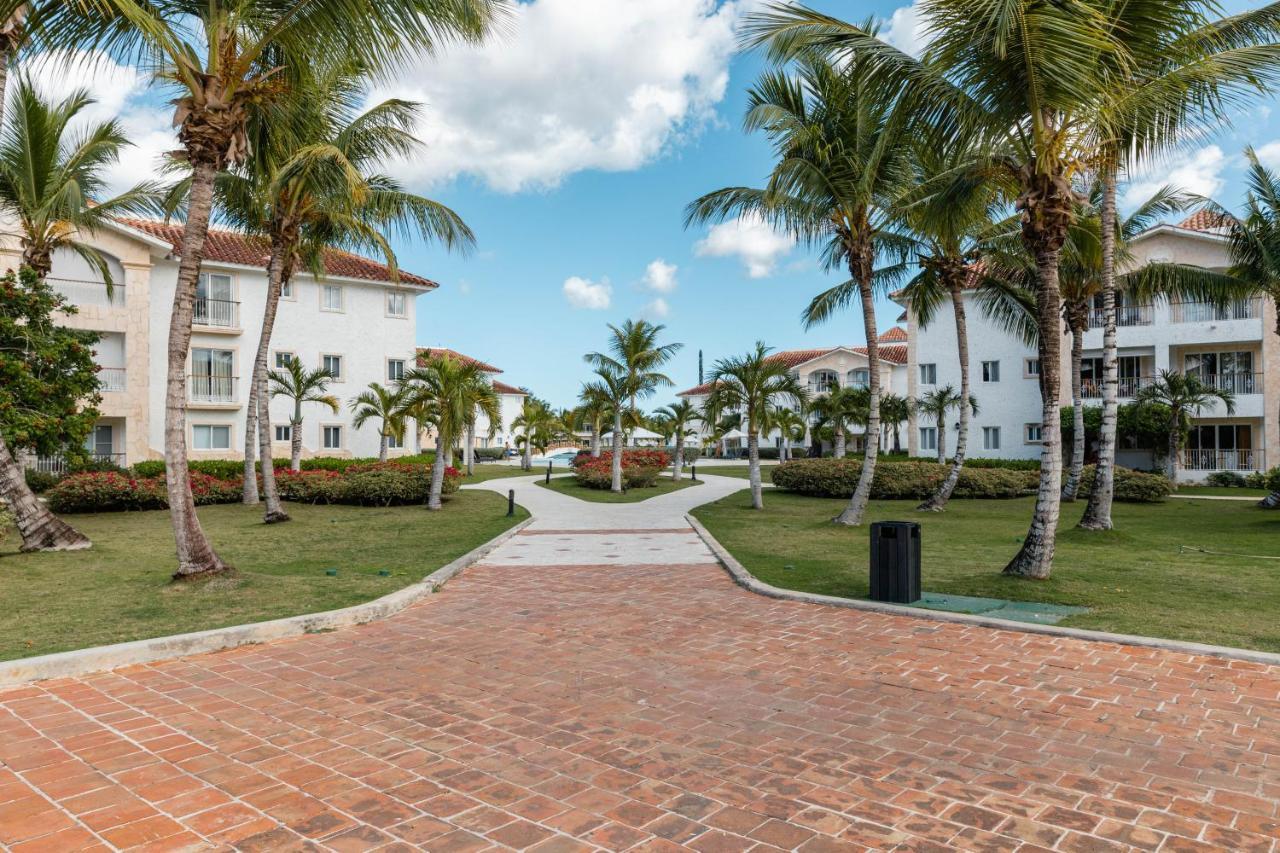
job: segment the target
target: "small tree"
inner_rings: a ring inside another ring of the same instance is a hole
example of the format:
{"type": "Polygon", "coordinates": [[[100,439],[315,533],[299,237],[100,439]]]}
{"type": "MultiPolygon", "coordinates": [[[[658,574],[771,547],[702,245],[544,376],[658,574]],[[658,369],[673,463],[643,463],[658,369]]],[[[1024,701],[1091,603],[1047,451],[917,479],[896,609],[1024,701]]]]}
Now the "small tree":
{"type": "Polygon", "coordinates": [[[521,432],[516,438],[516,444],[522,448],[521,468],[528,471],[532,469],[532,453],[535,444],[541,441],[544,448],[548,442],[551,425],[555,417],[544,402],[534,397],[526,397],[522,403],[521,411],[512,422],[512,429],[521,432]]]}
{"type": "Polygon", "coordinates": [[[672,480],[677,483],[681,480],[684,461],[686,438],[696,432],[692,424],[698,420],[698,411],[688,400],[682,399],[680,401],[658,409],[657,414],[664,424],[674,442],[675,452],[672,480]]]}
{"type": "Polygon", "coordinates": [[[789,408],[783,407],[772,410],[769,414],[769,423],[781,433],[781,443],[779,455],[779,461],[789,461],[791,457],[791,446],[794,441],[803,439],[806,431],[806,422],[802,414],[789,408]]]}
{"type": "Polygon", "coordinates": [[[300,470],[302,443],[303,404],[309,402],[325,405],[335,414],[339,411],[340,405],[338,399],[327,392],[328,384],[336,377],[328,370],[323,367],[308,371],[297,358],[290,358],[284,370],[274,370],[269,373],[271,398],[282,396],[291,400],[295,406],[291,420],[291,470],[296,472],[300,470]]]}
{"type": "Polygon", "coordinates": [[[1170,479],[1176,484],[1180,465],[1180,456],[1188,429],[1190,416],[1198,414],[1219,400],[1223,403],[1229,416],[1235,413],[1235,398],[1231,391],[1206,384],[1193,374],[1185,374],[1163,369],[1158,380],[1138,391],[1137,402],[1141,405],[1158,405],[1166,407],[1169,414],[1169,432],[1166,465],[1170,479]]]}
{"type": "MultiPolygon", "coordinates": [[[[436,429],[436,457],[432,466],[427,510],[439,510],[442,506],[443,483],[448,451],[474,420],[476,409],[482,399],[496,401],[496,396],[486,397],[482,389],[491,387],[487,374],[477,362],[461,360],[448,354],[430,356],[418,367],[405,374],[404,384],[407,389],[407,406],[436,429]]],[[[491,424],[498,416],[496,406],[488,412],[491,424]]]]}
{"type": "Polygon", "coordinates": [[[849,426],[866,420],[866,397],[855,388],[838,386],[833,384],[827,392],[814,398],[810,406],[811,411],[815,414],[820,425],[828,426],[832,430],[833,454],[836,458],[844,458],[847,454],[847,441],[849,426]]]}
{"type": "Polygon", "coordinates": [[[350,402],[349,406],[353,414],[353,426],[358,429],[368,422],[375,420],[379,422],[379,462],[387,461],[390,438],[395,438],[400,444],[404,442],[406,415],[405,409],[408,393],[405,387],[388,388],[374,381],[350,402]]]}
{"type": "MultiPolygon", "coordinates": [[[[934,421],[937,434],[937,463],[944,464],[946,460],[946,421],[950,411],[960,411],[963,399],[953,385],[946,385],[924,395],[915,402],[916,413],[934,421]]],[[[970,397],[970,412],[976,415],[978,411],[976,398],[970,397]]],[[[932,509],[927,500],[919,509],[932,509]]]]}

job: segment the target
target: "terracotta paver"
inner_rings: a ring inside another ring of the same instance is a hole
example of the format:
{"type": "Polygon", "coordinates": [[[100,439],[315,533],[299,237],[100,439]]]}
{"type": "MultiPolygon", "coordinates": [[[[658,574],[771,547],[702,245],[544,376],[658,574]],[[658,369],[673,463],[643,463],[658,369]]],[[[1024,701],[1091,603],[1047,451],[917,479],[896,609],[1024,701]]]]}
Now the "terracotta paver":
{"type": "MultiPolygon", "coordinates": [[[[497,554],[424,602],[383,623],[92,676],[0,690],[0,848],[17,850],[176,849],[676,850],[1280,850],[1280,670],[1256,664],[777,601],[742,591],[700,553],[687,564],[644,564],[646,535],[614,526],[607,533],[636,563],[573,565],[574,542],[564,565],[518,565],[497,554]]],[[[662,535],[682,535],[668,518],[662,535]]]]}

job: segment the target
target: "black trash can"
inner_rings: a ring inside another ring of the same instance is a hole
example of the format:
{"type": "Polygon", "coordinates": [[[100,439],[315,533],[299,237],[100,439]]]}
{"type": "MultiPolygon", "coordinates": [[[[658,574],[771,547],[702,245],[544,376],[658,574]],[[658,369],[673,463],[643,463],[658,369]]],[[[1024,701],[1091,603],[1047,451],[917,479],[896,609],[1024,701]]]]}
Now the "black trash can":
{"type": "Polygon", "coordinates": [[[913,522],[876,522],[871,525],[870,552],[870,599],[877,601],[908,604],[920,599],[920,525],[913,522]]]}

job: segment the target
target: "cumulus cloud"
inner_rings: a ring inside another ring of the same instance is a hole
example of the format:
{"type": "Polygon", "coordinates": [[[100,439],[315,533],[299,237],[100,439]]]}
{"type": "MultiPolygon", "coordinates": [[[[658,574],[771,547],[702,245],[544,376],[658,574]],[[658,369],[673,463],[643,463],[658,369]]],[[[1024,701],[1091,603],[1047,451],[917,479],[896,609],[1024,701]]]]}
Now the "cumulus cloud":
{"type": "Polygon", "coordinates": [[[669,293],[675,290],[677,285],[676,273],[678,269],[676,265],[666,263],[663,259],[659,258],[648,264],[643,281],[645,287],[657,293],[669,293]]]}
{"type": "Polygon", "coordinates": [[[563,282],[562,290],[567,300],[572,307],[593,310],[604,310],[609,308],[611,304],[612,288],[607,279],[598,282],[594,282],[577,276],[571,276],[563,282]]]}
{"type": "Polygon", "coordinates": [[[1180,152],[1170,157],[1143,166],[1131,180],[1122,197],[1122,204],[1127,207],[1135,207],[1163,186],[1211,197],[1218,193],[1224,185],[1223,172],[1228,165],[1228,158],[1218,145],[1209,145],[1192,151],[1180,152]]]}
{"type": "Polygon", "coordinates": [[[377,98],[393,95],[423,102],[425,107],[418,134],[429,147],[397,172],[418,183],[440,182],[464,174],[477,176],[490,187],[505,192],[552,187],[574,172],[590,169],[617,171],[636,169],[653,160],[708,121],[727,88],[729,60],[735,49],[735,26],[741,13],[740,0],[719,4],[711,0],[534,0],[516,5],[505,32],[482,45],[452,47],[436,57],[423,58],[401,71],[397,82],[376,92],[377,98]]]}
{"type": "Polygon", "coordinates": [[[666,318],[670,312],[670,307],[667,301],[663,297],[658,297],[645,305],[642,311],[642,315],[647,318],[656,319],[666,318]]]}
{"type": "Polygon", "coordinates": [[[714,225],[708,232],[707,236],[695,245],[695,254],[699,256],[740,258],[750,278],[764,278],[773,273],[779,260],[791,252],[795,242],[790,236],[778,233],[766,223],[757,217],[752,216],[714,225]]]}
{"type": "Polygon", "coordinates": [[[1280,140],[1275,140],[1255,148],[1255,153],[1261,163],[1269,169],[1276,170],[1280,170],[1280,140]]]}
{"type": "Polygon", "coordinates": [[[922,13],[921,0],[916,0],[911,5],[897,8],[885,23],[880,35],[885,41],[904,52],[916,56],[920,56],[928,45],[927,22],[922,13]]]}

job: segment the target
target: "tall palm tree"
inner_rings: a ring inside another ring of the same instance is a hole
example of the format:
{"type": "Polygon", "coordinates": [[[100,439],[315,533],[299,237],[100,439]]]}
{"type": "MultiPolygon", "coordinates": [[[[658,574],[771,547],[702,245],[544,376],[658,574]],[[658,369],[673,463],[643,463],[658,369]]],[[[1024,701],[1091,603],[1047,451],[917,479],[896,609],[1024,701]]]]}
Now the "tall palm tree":
{"type": "Polygon", "coordinates": [[[373,381],[366,389],[350,401],[349,406],[353,414],[352,426],[358,430],[366,423],[376,420],[379,424],[379,462],[387,461],[390,439],[403,443],[406,425],[405,405],[408,400],[407,388],[403,386],[389,388],[373,381]]]}
{"type": "Polygon", "coordinates": [[[533,397],[526,397],[523,401],[521,411],[512,422],[512,429],[518,431],[524,442],[518,442],[522,447],[522,469],[528,471],[533,467],[531,460],[535,437],[546,436],[550,431],[554,416],[545,402],[533,397]]]}
{"type": "MultiPolygon", "coordinates": [[[[953,385],[946,385],[926,393],[913,403],[917,415],[931,419],[935,425],[937,436],[937,462],[943,465],[946,461],[946,437],[947,427],[946,422],[951,411],[956,410],[963,414],[965,410],[976,415],[978,411],[977,399],[970,395],[968,407],[963,405],[964,398],[953,385]]],[[[926,500],[918,509],[933,509],[926,500]]]]}
{"type": "Polygon", "coordinates": [[[744,355],[718,360],[713,366],[709,381],[713,384],[706,403],[715,410],[737,410],[744,417],[749,463],[749,479],[753,509],[763,509],[759,451],[759,437],[763,422],[771,410],[788,401],[806,402],[807,393],[784,360],[768,358],[770,349],[760,340],[753,350],[744,355]]]}
{"type": "Polygon", "coordinates": [[[673,481],[677,482],[681,480],[684,462],[686,438],[696,433],[695,423],[699,420],[697,408],[685,398],[674,403],[658,408],[657,414],[665,424],[674,442],[673,481]]]}
{"type": "Polygon", "coordinates": [[[1166,465],[1170,480],[1176,484],[1180,465],[1180,457],[1190,417],[1219,402],[1224,405],[1227,415],[1235,414],[1235,395],[1229,390],[1202,382],[1197,376],[1169,370],[1162,370],[1159,379],[1139,391],[1136,402],[1140,405],[1157,405],[1166,407],[1169,412],[1169,434],[1166,465]]]}
{"type": "Polygon", "coordinates": [[[622,431],[631,411],[630,404],[635,386],[624,373],[607,366],[601,366],[594,371],[595,378],[584,385],[583,393],[602,400],[604,409],[612,420],[611,451],[611,491],[622,492],[622,431]]]}
{"type": "Polygon", "coordinates": [[[864,395],[860,394],[858,389],[833,384],[827,392],[814,397],[809,405],[809,411],[817,418],[819,423],[827,425],[831,428],[833,435],[833,454],[835,458],[844,458],[847,454],[847,440],[849,428],[853,424],[866,421],[867,417],[864,395]]]}
{"type": "MultiPolygon", "coordinates": [[[[876,289],[891,283],[906,270],[901,261],[880,272],[874,268],[878,255],[903,256],[905,248],[894,223],[893,200],[902,195],[911,178],[908,112],[895,94],[876,79],[872,64],[855,58],[847,64],[810,49],[784,55],[793,62],[765,71],[748,93],[747,131],[762,130],[773,142],[776,161],[765,189],[730,187],[705,195],[687,207],[687,224],[737,216],[755,216],[807,245],[819,246],[826,269],[846,268],[850,279],[815,298],[803,314],[806,328],[829,318],[836,310],[856,300],[861,306],[869,369],[868,435],[878,435],[881,374],[874,301],[876,289]]],[[[848,507],[834,520],[839,524],[860,525],[869,496],[878,451],[877,442],[868,443],[861,478],[848,507]]],[[[756,27],[761,41],[769,42],[772,36],[756,27]]]]}
{"type": "Polygon", "coordinates": [[[629,319],[620,326],[608,325],[610,333],[607,353],[593,352],[584,356],[585,361],[596,369],[598,381],[592,385],[597,391],[604,389],[613,405],[612,458],[612,491],[620,493],[622,489],[622,458],[624,415],[636,413],[636,400],[650,396],[659,388],[673,385],[672,380],[659,370],[683,347],[681,343],[661,344],[657,340],[666,327],[646,321],[629,319]],[[620,382],[625,398],[621,405],[612,395],[611,381],[620,382]]]}
{"type": "MultiPolygon", "coordinates": [[[[480,398],[496,400],[496,396],[487,398],[482,387],[491,387],[489,378],[480,365],[472,361],[464,361],[446,353],[428,357],[418,366],[406,373],[403,382],[407,390],[407,405],[419,412],[427,412],[436,434],[436,455],[432,466],[430,488],[427,506],[428,510],[439,510],[442,505],[443,480],[447,461],[447,452],[465,432],[473,418],[480,398]]],[[[495,409],[489,422],[495,421],[498,415],[495,409]]]]}
{"type": "MultiPolygon", "coordinates": [[[[330,370],[320,367],[308,371],[297,357],[288,360],[284,369],[271,371],[268,375],[270,381],[269,392],[271,397],[285,397],[293,402],[293,413],[290,419],[291,459],[290,468],[295,472],[300,470],[302,443],[303,403],[317,403],[328,407],[334,414],[338,413],[340,406],[338,399],[328,392],[328,384],[336,378],[330,370]]],[[[264,468],[269,464],[264,457],[264,468]]]]}
{"type": "Polygon", "coordinates": [[[138,58],[163,83],[176,90],[174,124],[178,129],[180,155],[191,171],[169,334],[165,425],[164,429],[167,492],[178,557],[177,578],[216,573],[228,568],[209,543],[198,520],[189,481],[186,439],[186,361],[190,343],[194,296],[212,209],[217,173],[249,158],[248,120],[255,111],[273,109],[295,93],[300,70],[333,62],[357,62],[369,72],[383,71],[412,50],[433,50],[441,41],[483,38],[501,8],[499,0],[338,0],[319,4],[305,0],[173,0],[161,3],[141,3],[136,0],[95,0],[91,22],[72,14],[46,28],[53,40],[76,40],[84,48],[102,47],[112,53],[138,58]]]}

